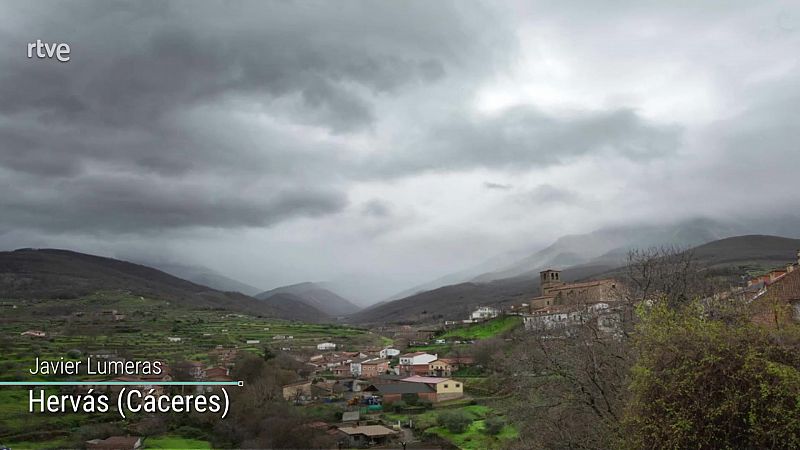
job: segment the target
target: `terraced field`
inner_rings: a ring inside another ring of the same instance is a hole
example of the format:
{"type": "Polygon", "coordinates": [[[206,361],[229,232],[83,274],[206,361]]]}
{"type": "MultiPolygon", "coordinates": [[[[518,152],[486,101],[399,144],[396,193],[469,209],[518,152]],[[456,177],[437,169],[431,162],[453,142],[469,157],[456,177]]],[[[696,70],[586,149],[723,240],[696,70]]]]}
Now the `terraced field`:
{"type": "MultiPolygon", "coordinates": [[[[307,353],[315,351],[317,344],[324,341],[335,342],[345,349],[380,345],[384,339],[364,329],[336,325],[308,324],[206,309],[192,310],[172,305],[166,301],[132,296],[123,292],[108,292],[74,300],[28,300],[0,299],[0,381],[39,380],[28,372],[37,356],[43,359],[85,359],[87,354],[105,353],[136,360],[164,360],[171,364],[181,360],[201,361],[209,364],[213,362],[209,352],[219,346],[262,354],[267,347],[274,352],[307,353]],[[46,331],[46,337],[27,337],[20,334],[29,330],[46,331]]],[[[10,448],[35,448],[64,447],[64,439],[90,425],[116,420],[116,416],[79,414],[59,415],[35,415],[27,412],[27,390],[6,387],[0,389],[0,444],[16,443],[10,448]]],[[[123,429],[130,424],[118,423],[123,429]]],[[[177,440],[181,436],[169,436],[177,440]]]]}

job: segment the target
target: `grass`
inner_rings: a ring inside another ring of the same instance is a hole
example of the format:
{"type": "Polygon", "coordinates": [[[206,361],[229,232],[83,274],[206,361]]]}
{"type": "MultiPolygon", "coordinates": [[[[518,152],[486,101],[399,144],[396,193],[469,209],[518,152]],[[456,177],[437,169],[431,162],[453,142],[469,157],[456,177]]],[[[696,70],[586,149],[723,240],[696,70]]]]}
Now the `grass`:
{"type": "Polygon", "coordinates": [[[448,331],[438,338],[443,339],[479,340],[492,338],[506,333],[514,329],[522,324],[522,318],[518,316],[502,316],[491,320],[448,331]]]}
{"type": "Polygon", "coordinates": [[[433,344],[422,346],[414,346],[412,351],[425,351],[430,353],[447,354],[451,354],[458,350],[469,349],[470,343],[454,344],[453,341],[462,341],[483,340],[492,338],[503,335],[522,325],[522,318],[518,316],[502,316],[488,321],[452,329],[436,337],[435,339],[445,339],[447,342],[443,344],[433,344]]]}
{"type": "Polygon", "coordinates": [[[436,435],[450,442],[461,449],[468,450],[502,449],[507,447],[506,443],[519,437],[516,429],[510,425],[506,425],[498,435],[492,436],[485,433],[485,424],[484,420],[475,420],[467,429],[464,433],[455,434],[444,428],[439,426],[427,429],[426,433],[436,435]]]}
{"type": "Polygon", "coordinates": [[[147,438],[144,442],[144,448],[151,449],[173,449],[178,450],[211,449],[212,447],[210,443],[206,441],[167,435],[168,436],[163,436],[147,438]]]}
{"type": "Polygon", "coordinates": [[[506,448],[508,442],[518,437],[518,432],[512,425],[506,425],[498,435],[492,436],[485,433],[485,418],[496,413],[492,408],[484,405],[453,406],[435,409],[418,414],[385,413],[382,417],[388,424],[394,424],[398,421],[405,423],[412,419],[415,430],[429,434],[436,435],[463,449],[473,450],[490,449],[501,449],[506,448]],[[455,434],[444,428],[437,425],[437,416],[444,410],[458,410],[466,413],[474,420],[464,433],[455,434]]]}
{"type": "Polygon", "coordinates": [[[426,433],[433,434],[447,440],[461,449],[471,450],[492,449],[502,449],[506,447],[506,442],[518,438],[518,432],[512,425],[506,425],[496,436],[488,435],[485,431],[485,419],[491,414],[496,413],[493,409],[484,405],[471,405],[456,409],[471,415],[473,421],[464,433],[455,434],[445,428],[438,426],[432,427],[426,430],[426,433]]]}
{"type": "Polygon", "coordinates": [[[507,447],[508,442],[518,438],[518,431],[512,425],[506,425],[498,435],[492,436],[485,433],[485,418],[496,413],[493,408],[483,405],[475,405],[461,406],[451,405],[450,407],[438,408],[418,414],[386,413],[382,415],[383,420],[389,424],[394,424],[398,421],[405,423],[412,419],[416,431],[439,436],[460,448],[469,450],[494,449],[500,450],[507,447]],[[437,425],[437,416],[444,410],[456,410],[466,412],[474,421],[464,433],[455,434],[444,428],[437,425]]]}

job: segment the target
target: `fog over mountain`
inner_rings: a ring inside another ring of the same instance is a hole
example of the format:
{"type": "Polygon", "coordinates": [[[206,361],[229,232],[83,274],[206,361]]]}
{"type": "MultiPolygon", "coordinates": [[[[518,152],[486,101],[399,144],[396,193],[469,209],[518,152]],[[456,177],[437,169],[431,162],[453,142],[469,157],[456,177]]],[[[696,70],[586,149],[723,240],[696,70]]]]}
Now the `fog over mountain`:
{"type": "Polygon", "coordinates": [[[534,2],[452,1],[356,2],[299,2],[73,3],[3,2],[0,14],[0,251],[26,247],[62,248],[130,260],[198,267],[261,290],[321,279],[338,294],[360,304],[376,302],[415,288],[517,273],[540,258],[593,259],[636,242],[651,243],[658,230],[698,222],[697,243],[742,232],[797,237],[800,110],[800,4],[778,2],[580,2],[567,0],[534,2]],[[71,44],[69,63],[26,59],[26,44],[34,39],[71,44]],[[585,234],[606,230],[586,242],[562,251],[525,260],[565,236],[585,234]]]}

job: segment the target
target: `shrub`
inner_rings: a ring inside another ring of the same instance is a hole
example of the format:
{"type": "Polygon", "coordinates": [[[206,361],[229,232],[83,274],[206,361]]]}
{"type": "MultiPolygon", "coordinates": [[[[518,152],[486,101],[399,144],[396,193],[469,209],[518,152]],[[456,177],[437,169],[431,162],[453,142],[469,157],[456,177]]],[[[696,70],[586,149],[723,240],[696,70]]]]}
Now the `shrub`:
{"type": "Polygon", "coordinates": [[[463,411],[444,411],[437,416],[438,424],[452,433],[457,434],[463,433],[469,426],[473,420],[471,416],[463,411]]]}
{"type": "Polygon", "coordinates": [[[500,433],[506,424],[505,420],[501,417],[497,416],[490,416],[485,419],[485,432],[490,435],[496,435],[500,433]]]}
{"type": "Polygon", "coordinates": [[[749,322],[710,320],[698,313],[699,306],[694,305],[678,310],[658,305],[643,312],[636,343],[641,355],[633,370],[632,397],[624,422],[626,429],[625,440],[629,448],[644,448],[656,443],[665,448],[800,448],[800,332],[795,325],[786,329],[772,330],[761,328],[749,322]]]}
{"type": "Polygon", "coordinates": [[[392,407],[395,412],[399,412],[405,410],[408,406],[406,402],[400,400],[391,404],[392,407]]]}
{"type": "Polygon", "coordinates": [[[401,395],[401,399],[406,403],[413,406],[417,405],[419,401],[419,397],[418,394],[412,393],[406,393],[401,395]]]}
{"type": "Polygon", "coordinates": [[[437,425],[437,419],[435,416],[428,414],[422,414],[415,416],[411,416],[412,425],[415,430],[419,431],[423,431],[433,427],[437,425]]]}

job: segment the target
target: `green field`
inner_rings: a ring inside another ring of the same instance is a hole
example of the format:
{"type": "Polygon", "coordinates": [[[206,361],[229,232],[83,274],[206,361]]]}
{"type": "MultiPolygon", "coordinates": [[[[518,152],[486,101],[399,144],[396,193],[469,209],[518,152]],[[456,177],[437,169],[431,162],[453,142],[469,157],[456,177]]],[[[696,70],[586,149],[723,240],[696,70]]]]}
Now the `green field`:
{"type": "Polygon", "coordinates": [[[465,432],[460,434],[455,434],[441,427],[434,427],[427,430],[427,433],[435,435],[447,440],[461,449],[468,450],[501,449],[506,448],[506,442],[517,439],[519,435],[516,429],[510,425],[506,425],[498,435],[492,436],[485,433],[484,428],[484,420],[480,419],[473,422],[465,432]]]}
{"type": "Polygon", "coordinates": [[[418,414],[386,413],[382,416],[387,423],[392,424],[398,421],[405,424],[411,420],[416,431],[426,434],[438,436],[463,449],[475,450],[486,449],[501,449],[506,447],[505,443],[518,438],[518,431],[512,425],[506,425],[498,435],[492,436],[484,432],[484,422],[486,417],[497,413],[493,408],[483,405],[467,405],[438,408],[418,414]],[[442,427],[437,426],[437,415],[444,410],[456,410],[466,412],[474,421],[464,433],[455,434],[442,427]]]}
{"type": "Polygon", "coordinates": [[[484,322],[450,330],[438,337],[443,339],[472,340],[476,340],[492,338],[506,333],[516,328],[522,324],[522,318],[519,316],[503,316],[484,322]]]}
{"type": "Polygon", "coordinates": [[[447,342],[440,344],[432,343],[428,345],[411,347],[410,350],[417,351],[422,351],[444,355],[451,354],[460,351],[468,350],[472,344],[465,341],[478,341],[501,336],[513,330],[522,325],[522,318],[518,316],[502,316],[497,318],[484,322],[462,326],[448,330],[436,336],[436,339],[443,339],[447,342]]]}

